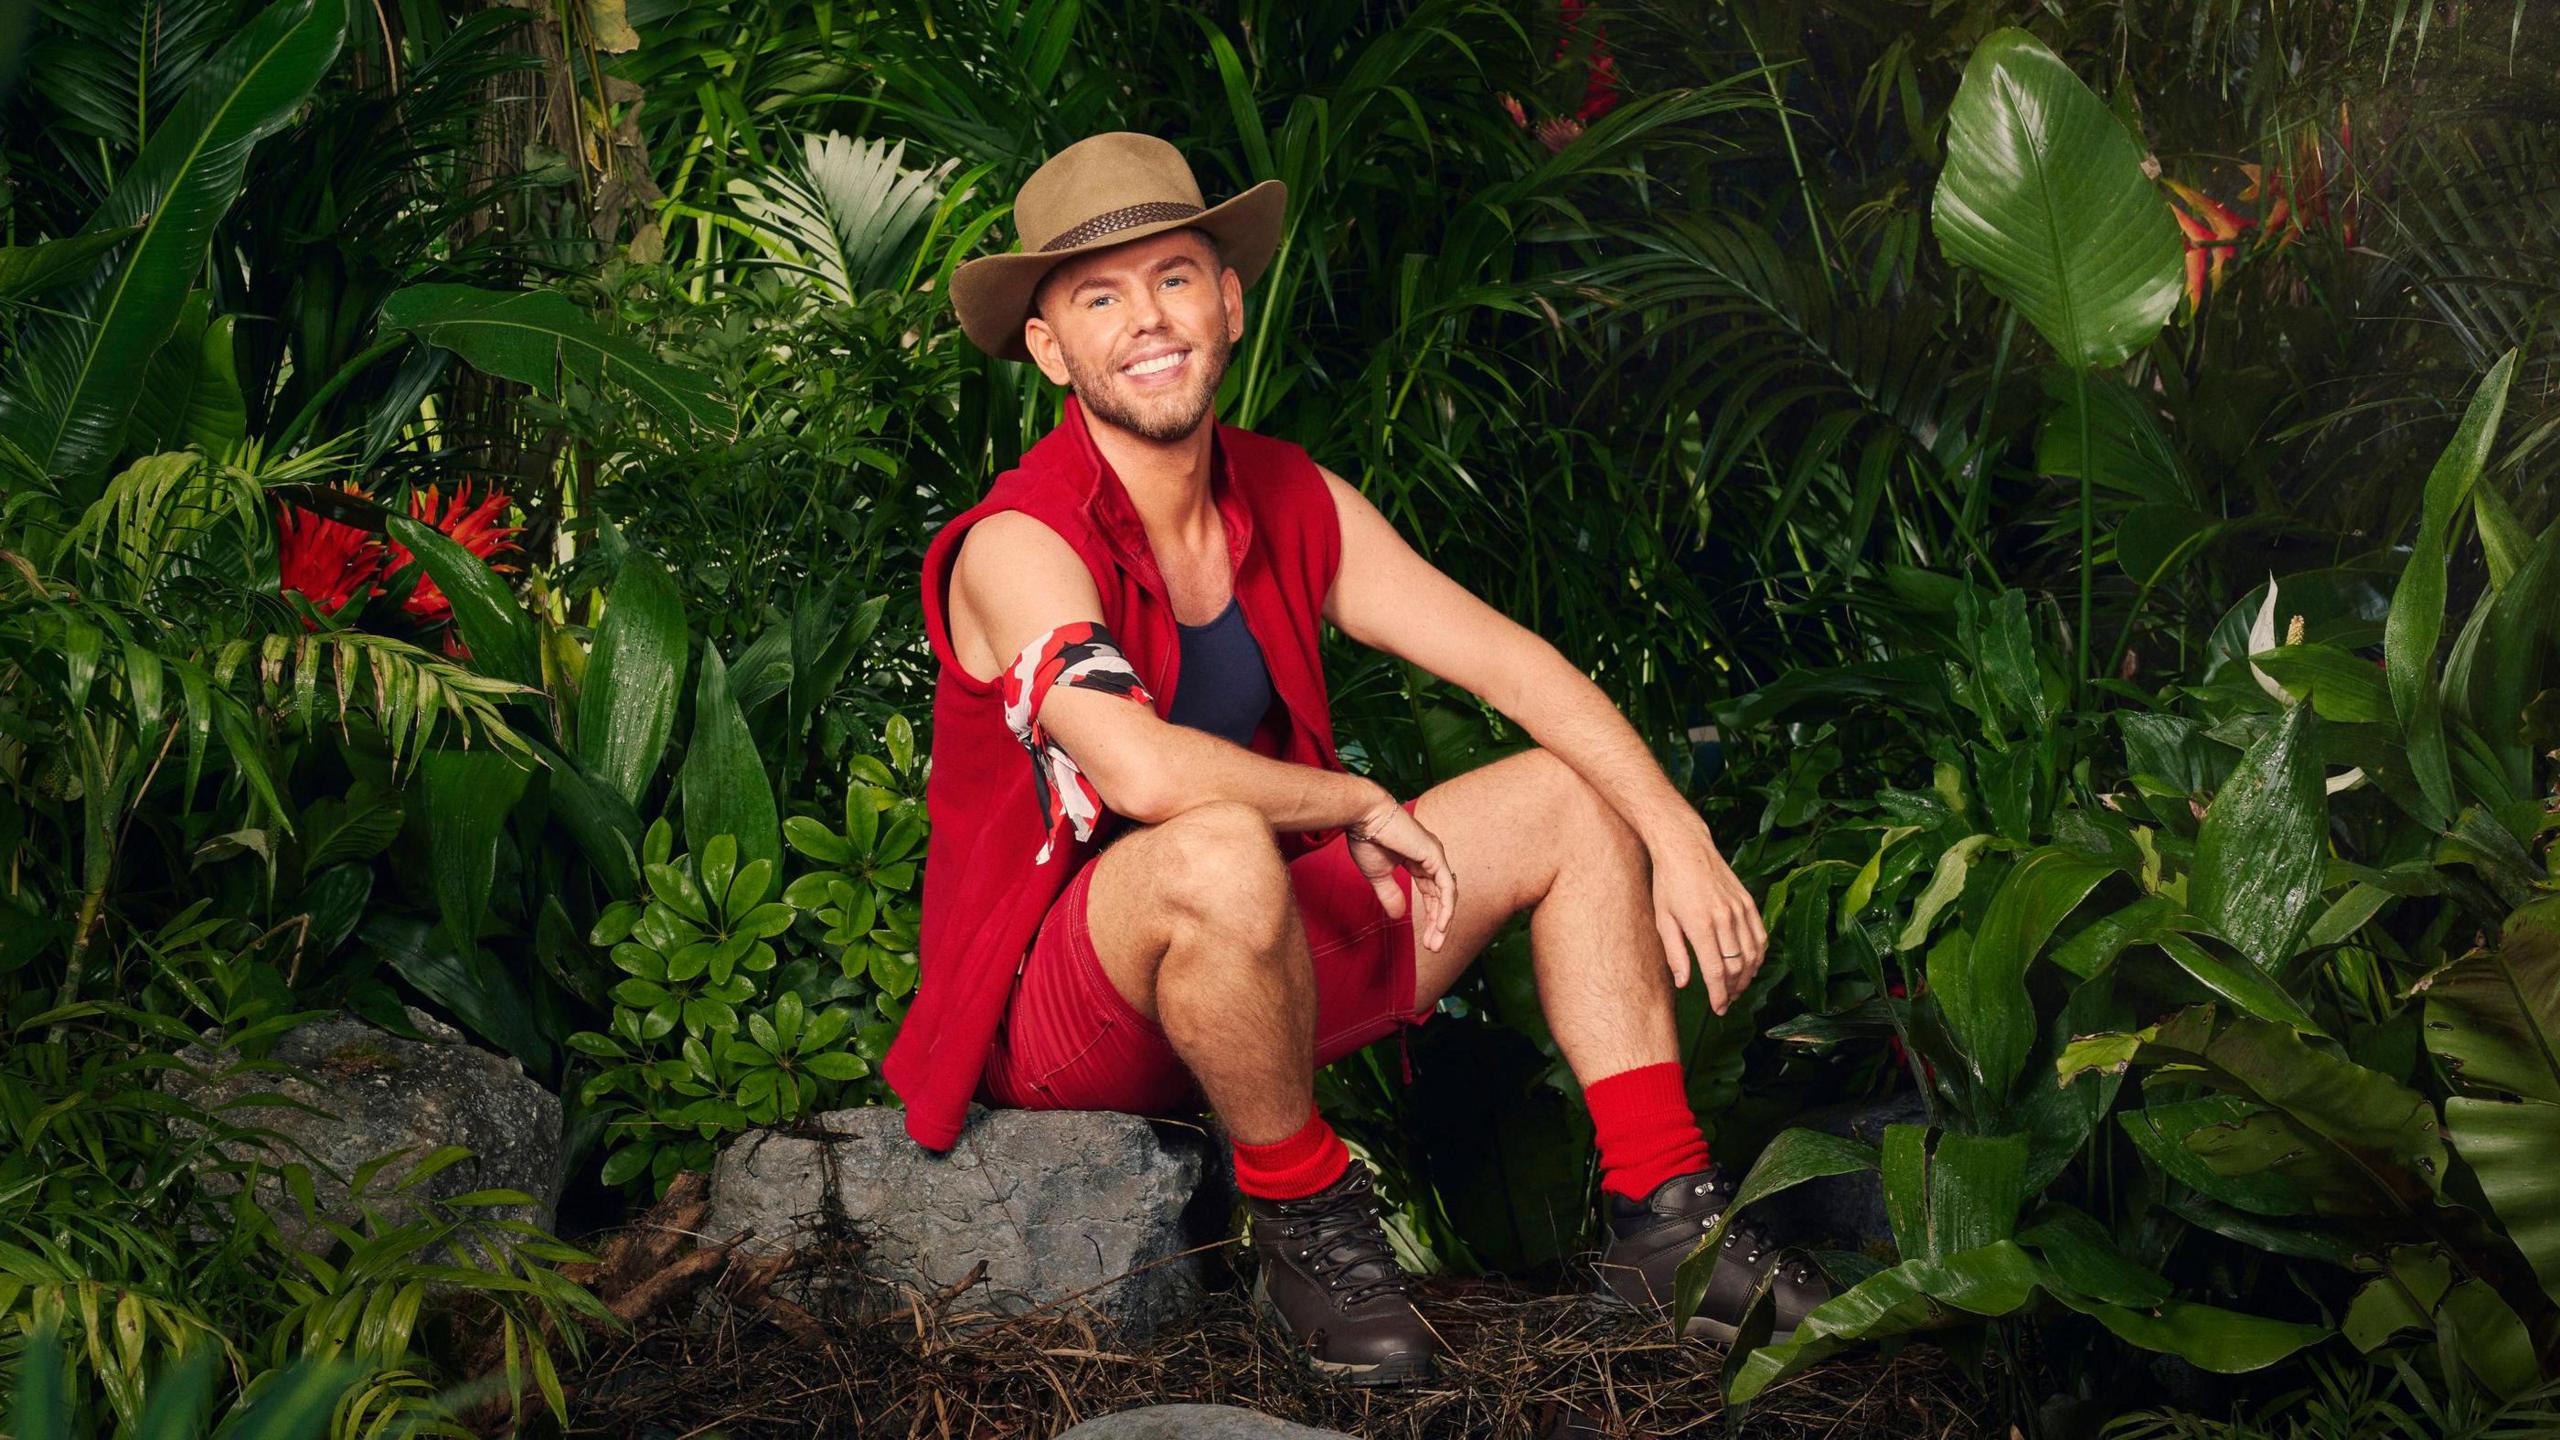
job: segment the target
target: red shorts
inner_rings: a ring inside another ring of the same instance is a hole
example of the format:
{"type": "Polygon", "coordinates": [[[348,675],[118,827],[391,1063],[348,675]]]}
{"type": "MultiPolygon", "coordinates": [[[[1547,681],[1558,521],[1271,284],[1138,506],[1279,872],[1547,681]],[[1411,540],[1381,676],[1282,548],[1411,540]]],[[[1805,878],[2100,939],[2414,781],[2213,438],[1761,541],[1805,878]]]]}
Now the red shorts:
{"type": "MultiPolygon", "coordinates": [[[[1013,991],[982,1079],[981,1099],[1010,1108],[1104,1110],[1144,1114],[1174,1113],[1203,1107],[1194,1080],[1157,1022],[1144,1016],[1114,986],[1098,959],[1087,926],[1086,898],[1096,862],[1089,860],[1049,910],[1013,991]]],[[[1428,1016],[1428,1007],[1416,1014],[1412,880],[1402,866],[1392,872],[1406,900],[1406,916],[1391,920],[1340,836],[1288,863],[1292,887],[1312,954],[1317,1001],[1313,1062],[1319,1067],[1428,1016]]]]}

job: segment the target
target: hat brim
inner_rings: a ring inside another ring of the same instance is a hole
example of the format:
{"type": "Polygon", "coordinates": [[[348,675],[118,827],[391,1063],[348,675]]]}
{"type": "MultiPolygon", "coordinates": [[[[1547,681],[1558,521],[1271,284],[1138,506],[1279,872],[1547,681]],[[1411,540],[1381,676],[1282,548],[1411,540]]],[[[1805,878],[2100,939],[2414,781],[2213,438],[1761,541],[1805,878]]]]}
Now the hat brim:
{"type": "Polygon", "coordinates": [[[1176,229],[1199,227],[1215,237],[1227,262],[1247,288],[1256,283],[1277,251],[1286,207],[1286,183],[1275,179],[1264,181],[1195,215],[1118,230],[1087,244],[1051,252],[1009,253],[979,257],[960,265],[949,281],[952,302],[964,332],[977,347],[999,358],[1028,363],[1032,358],[1024,340],[1024,325],[1031,312],[1031,299],[1041,279],[1057,265],[1084,255],[1176,229]]]}

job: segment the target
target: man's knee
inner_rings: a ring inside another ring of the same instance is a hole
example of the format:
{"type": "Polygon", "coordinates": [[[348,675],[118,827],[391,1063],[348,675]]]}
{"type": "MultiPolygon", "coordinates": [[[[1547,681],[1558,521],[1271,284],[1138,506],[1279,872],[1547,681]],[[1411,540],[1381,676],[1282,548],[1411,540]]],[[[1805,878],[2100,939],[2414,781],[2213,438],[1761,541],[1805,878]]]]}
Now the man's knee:
{"type": "Polygon", "coordinates": [[[1158,824],[1149,869],[1177,938],[1210,936],[1256,952],[1276,951],[1295,903],[1288,872],[1267,819],[1253,807],[1234,801],[1211,801],[1179,812],[1158,824]]]}
{"type": "Polygon", "coordinates": [[[1533,748],[1513,757],[1527,768],[1527,783],[1546,800],[1541,810],[1553,819],[1552,833],[1557,837],[1560,866],[1575,864],[1618,866],[1645,863],[1646,852],[1639,836],[1620,814],[1573,767],[1544,748],[1533,748]]]}

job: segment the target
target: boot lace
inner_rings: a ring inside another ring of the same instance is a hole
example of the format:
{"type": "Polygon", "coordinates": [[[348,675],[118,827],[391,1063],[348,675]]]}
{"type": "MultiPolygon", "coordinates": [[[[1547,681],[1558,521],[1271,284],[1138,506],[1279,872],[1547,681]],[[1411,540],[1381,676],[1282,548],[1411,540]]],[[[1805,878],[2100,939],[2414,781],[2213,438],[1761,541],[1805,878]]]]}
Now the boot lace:
{"type": "MultiPolygon", "coordinates": [[[[1756,1216],[1746,1215],[1735,1219],[1727,1228],[1721,1258],[1756,1268],[1764,1255],[1781,1248],[1778,1239],[1756,1216]]],[[[1708,1228],[1723,1214],[1735,1191],[1735,1183],[1720,1173],[1711,1173],[1691,1187],[1695,1196],[1715,1198],[1716,1207],[1701,1217],[1701,1230],[1708,1228]]],[[[1800,1284],[1811,1284],[1814,1278],[1811,1268],[1800,1255],[1786,1254],[1778,1263],[1779,1274],[1800,1284]]]]}
{"type": "Polygon", "coordinates": [[[1278,1203],[1275,1208],[1284,1219],[1280,1232],[1289,1249],[1339,1303],[1350,1307],[1382,1294],[1409,1295],[1409,1277],[1401,1270],[1376,1213],[1374,1190],[1363,1172],[1334,1193],[1278,1203]]]}

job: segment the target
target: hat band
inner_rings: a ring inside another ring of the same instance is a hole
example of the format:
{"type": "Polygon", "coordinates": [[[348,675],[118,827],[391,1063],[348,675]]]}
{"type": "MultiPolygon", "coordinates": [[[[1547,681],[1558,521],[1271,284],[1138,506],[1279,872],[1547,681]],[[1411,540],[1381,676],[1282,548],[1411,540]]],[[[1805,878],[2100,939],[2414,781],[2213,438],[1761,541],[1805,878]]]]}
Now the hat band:
{"type": "Polygon", "coordinates": [[[1177,202],[1146,202],[1101,213],[1062,232],[1044,244],[1038,253],[1046,253],[1080,246],[1104,235],[1136,226],[1183,218],[1203,213],[1204,207],[1177,202]]]}

